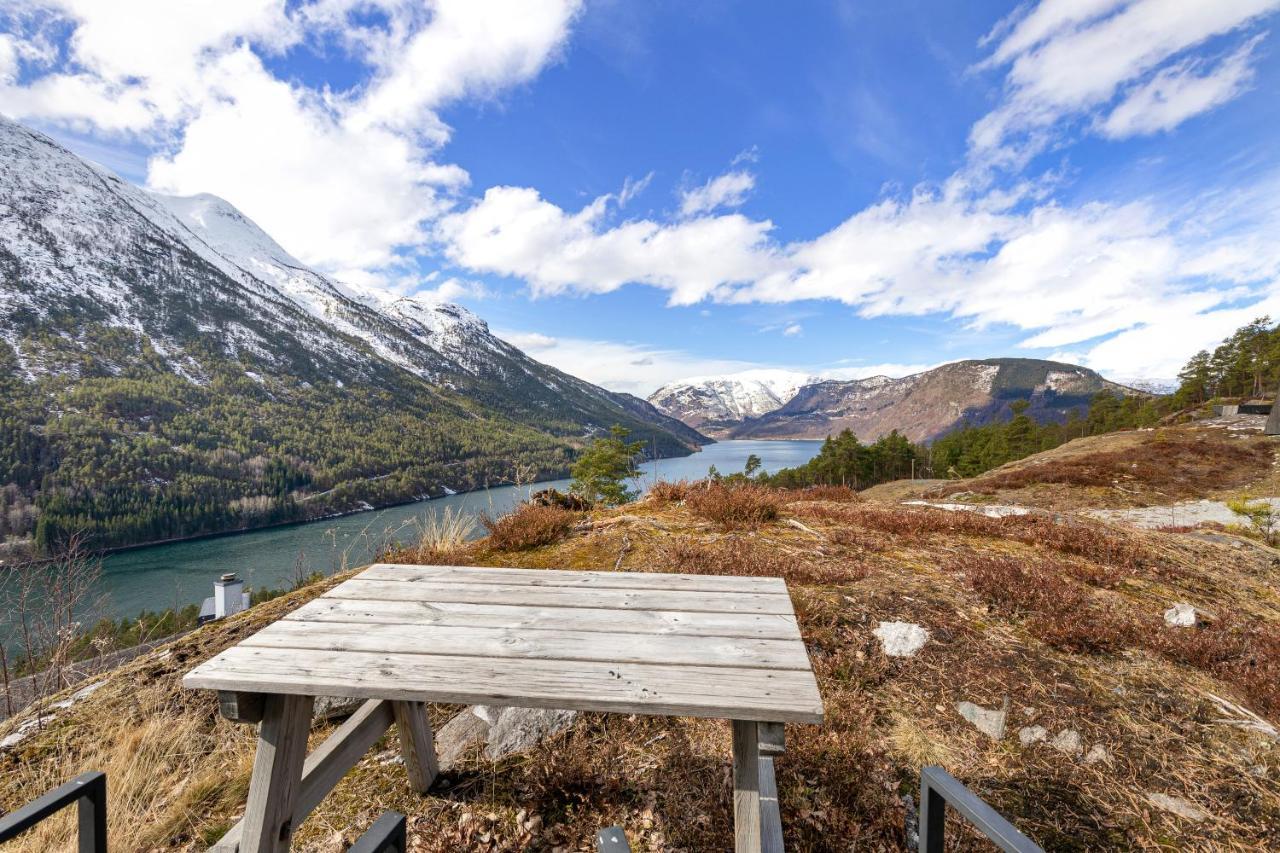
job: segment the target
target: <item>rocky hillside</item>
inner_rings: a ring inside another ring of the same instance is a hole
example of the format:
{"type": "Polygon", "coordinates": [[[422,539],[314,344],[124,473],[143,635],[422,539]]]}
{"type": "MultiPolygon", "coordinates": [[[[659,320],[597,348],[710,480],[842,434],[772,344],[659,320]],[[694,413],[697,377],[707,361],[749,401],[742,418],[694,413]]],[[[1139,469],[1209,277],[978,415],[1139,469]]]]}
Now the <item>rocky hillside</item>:
{"type": "MultiPolygon", "coordinates": [[[[1047,850],[1271,850],[1280,819],[1280,552],[1240,530],[1140,529],[1064,509],[998,517],[981,485],[959,483],[950,509],[856,496],[840,489],[782,492],[659,488],[643,503],[547,523],[548,507],[502,526],[502,536],[454,549],[429,547],[396,556],[406,562],[734,574],[786,577],[825,703],[824,727],[789,726],[786,753],[775,762],[787,849],[806,850],[902,848],[922,764],[942,764],[1047,850]]],[[[583,714],[526,752],[492,758],[482,739],[452,741],[443,781],[427,797],[411,794],[392,739],[381,742],[299,828],[296,850],[341,850],[385,808],[407,813],[413,851],[590,849],[596,828],[619,823],[637,850],[720,850],[731,836],[728,726],[718,721],[583,714]]],[[[0,809],[9,809],[83,770],[103,769],[110,775],[111,831],[124,850],[200,850],[221,835],[242,810],[254,744],[252,730],[220,720],[213,695],[180,688],[183,672],[322,591],[332,580],[196,631],[167,648],[151,652],[48,711],[40,729],[31,710],[0,727],[0,809]]],[[[1264,463],[1241,483],[1241,460],[1215,450],[1203,455],[1168,452],[1153,491],[1173,479],[1234,484],[1260,495],[1276,495],[1273,471],[1264,463]]],[[[1082,499],[1095,489],[1134,490],[1155,468],[1142,463],[1122,478],[1105,448],[1084,444],[1069,457],[1111,471],[1112,486],[1059,482],[1058,456],[1025,460],[1025,468],[1082,499]]],[[[1275,454],[1275,441],[1202,427],[1134,434],[1137,448],[1196,441],[1275,454]]],[[[57,850],[73,829],[69,822],[32,835],[14,850],[57,850]]],[[[438,730],[476,727],[456,706],[431,707],[438,730]]],[[[986,849],[955,824],[957,849],[986,849]]],[[[334,724],[317,720],[317,739],[334,724]]]]}
{"type": "MultiPolygon", "coordinates": [[[[1141,393],[1106,380],[1090,369],[1051,361],[1004,358],[957,362],[898,379],[882,376],[846,381],[829,380],[806,384],[781,405],[761,415],[733,422],[723,419],[715,422],[721,436],[756,439],[823,438],[849,428],[863,441],[872,441],[895,429],[915,442],[934,438],[966,422],[976,425],[1009,418],[1012,401],[1028,400],[1028,414],[1039,421],[1064,421],[1071,411],[1084,411],[1093,395],[1104,390],[1120,394],[1141,393]]],[[[691,406],[674,406],[668,398],[650,398],[660,409],[691,424],[702,416],[691,406]]],[[[717,417],[723,417],[719,408],[711,408],[717,417]]],[[[691,404],[700,398],[685,396],[691,404]]]]}
{"type": "Polygon", "coordinates": [[[537,362],[492,334],[483,320],[457,306],[412,297],[394,298],[360,293],[304,266],[231,205],[213,196],[174,198],[148,193],[70,153],[45,136],[0,118],[0,491],[4,496],[0,539],[39,532],[43,540],[86,527],[102,544],[124,544],[306,517],[534,475],[564,473],[574,448],[618,422],[663,454],[687,453],[707,439],[637,398],[612,393],[537,362]]]}

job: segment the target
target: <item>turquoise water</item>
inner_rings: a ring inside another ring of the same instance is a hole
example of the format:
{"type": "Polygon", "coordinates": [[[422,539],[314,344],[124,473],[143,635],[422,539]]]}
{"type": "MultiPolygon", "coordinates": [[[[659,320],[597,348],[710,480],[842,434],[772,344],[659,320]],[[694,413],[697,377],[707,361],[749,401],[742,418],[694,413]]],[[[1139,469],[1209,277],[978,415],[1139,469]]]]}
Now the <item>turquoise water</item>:
{"type": "MultiPolygon", "coordinates": [[[[136,615],[145,609],[158,610],[195,603],[212,594],[212,584],[223,572],[236,572],[251,586],[263,588],[288,587],[300,564],[304,573],[336,571],[345,565],[352,567],[369,562],[379,545],[390,540],[406,542],[417,537],[417,522],[427,514],[451,508],[456,512],[502,514],[535,491],[550,487],[566,489],[568,480],[555,480],[519,487],[507,486],[444,497],[367,513],[192,541],[144,547],[110,555],[104,561],[102,578],[107,614],[117,618],[136,615]]],[[[725,441],[711,445],[688,457],[658,460],[645,465],[640,485],[646,488],[656,477],[665,480],[694,479],[704,477],[712,464],[723,474],[741,470],[749,454],[759,455],[767,472],[802,464],[818,453],[821,441],[725,441]]]]}

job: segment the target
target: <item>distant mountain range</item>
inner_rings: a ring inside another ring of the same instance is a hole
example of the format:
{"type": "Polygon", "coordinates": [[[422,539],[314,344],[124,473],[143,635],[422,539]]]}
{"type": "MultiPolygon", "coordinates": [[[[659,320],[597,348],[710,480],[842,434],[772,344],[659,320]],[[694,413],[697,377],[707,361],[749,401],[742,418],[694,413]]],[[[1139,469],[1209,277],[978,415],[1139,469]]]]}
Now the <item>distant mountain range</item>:
{"type": "Polygon", "coordinates": [[[145,191],[72,154],[47,137],[0,117],[0,542],[38,530],[42,539],[86,529],[103,545],[147,541],[307,517],[520,478],[564,474],[576,448],[614,424],[622,424],[659,455],[686,454],[709,439],[637,397],[608,391],[538,362],[492,334],[484,321],[459,306],[410,297],[384,298],[362,294],[303,265],[229,203],[209,195],[178,199],[145,191]]]}
{"type": "Polygon", "coordinates": [[[771,384],[755,373],[696,378],[664,386],[648,398],[659,410],[718,438],[752,439],[823,438],[848,428],[865,441],[871,441],[895,429],[916,442],[935,438],[965,423],[980,424],[1008,418],[1013,400],[1029,400],[1028,414],[1040,421],[1065,420],[1072,411],[1084,411],[1094,395],[1103,390],[1125,395],[1144,393],[1109,381],[1088,368],[1044,360],[999,358],[956,362],[902,378],[879,376],[854,380],[822,380],[779,371],[771,384]]]}

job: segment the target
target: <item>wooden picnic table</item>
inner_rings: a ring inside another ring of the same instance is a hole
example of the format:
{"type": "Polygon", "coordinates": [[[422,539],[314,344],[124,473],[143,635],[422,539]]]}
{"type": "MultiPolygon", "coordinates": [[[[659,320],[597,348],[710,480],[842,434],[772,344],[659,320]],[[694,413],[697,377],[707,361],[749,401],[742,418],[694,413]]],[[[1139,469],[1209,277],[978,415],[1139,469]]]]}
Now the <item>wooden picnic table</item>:
{"type": "Polygon", "coordinates": [[[738,852],[782,849],[772,758],[782,750],[782,723],[821,723],[824,710],[783,579],[652,573],[566,571],[376,564],[187,673],[184,687],[219,690],[220,710],[230,719],[261,724],[245,815],[213,849],[249,853],[287,850],[293,830],[394,722],[411,784],[425,794],[437,772],[432,733],[425,712],[425,702],[458,703],[728,719],[732,721],[735,841],[738,852]],[[308,757],[305,752],[315,696],[364,698],[363,706],[308,757]]]}

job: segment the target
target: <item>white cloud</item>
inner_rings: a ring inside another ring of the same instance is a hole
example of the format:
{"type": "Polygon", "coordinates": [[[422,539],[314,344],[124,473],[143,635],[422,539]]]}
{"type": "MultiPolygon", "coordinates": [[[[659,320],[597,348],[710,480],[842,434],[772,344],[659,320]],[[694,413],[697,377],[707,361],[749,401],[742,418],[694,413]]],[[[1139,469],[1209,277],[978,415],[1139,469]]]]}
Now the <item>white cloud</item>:
{"type": "MultiPolygon", "coordinates": [[[[1026,15],[997,27],[986,42],[998,41],[990,58],[979,67],[1008,66],[1003,103],[973,126],[969,140],[979,158],[1016,165],[1048,143],[1048,134],[1059,121],[1105,106],[1122,87],[1140,80],[1175,56],[1214,37],[1240,30],[1280,8],[1280,0],[1215,0],[1211,2],[1187,2],[1183,0],[1137,0],[1128,4],[1103,0],[1047,0],[1026,15]]],[[[1184,97],[1179,122],[1191,115],[1192,100],[1184,97]]],[[[1222,102],[1202,99],[1202,109],[1222,102]]]]}
{"type": "Polygon", "coordinates": [[[684,191],[681,195],[681,216],[690,217],[711,212],[719,208],[732,208],[740,206],[755,186],[755,177],[750,171],[738,170],[729,172],[709,180],[700,186],[684,191]]]}
{"type": "Polygon", "coordinates": [[[602,196],[576,213],[566,212],[529,188],[493,187],[471,208],[441,218],[437,233],[450,260],[470,269],[526,279],[536,295],[566,292],[605,293],[629,283],[649,284],[669,291],[671,304],[694,304],[729,284],[749,282],[776,264],[766,239],[772,223],[751,220],[738,214],[699,218],[673,224],[635,219],[610,228],[603,223],[609,196],[602,196]]]}
{"type": "Polygon", "coordinates": [[[1162,70],[1147,82],[1126,93],[1124,100],[1097,126],[1103,135],[1115,139],[1170,130],[1188,118],[1203,113],[1231,100],[1244,91],[1253,80],[1254,70],[1250,64],[1253,51],[1261,37],[1254,37],[1207,72],[1201,73],[1201,63],[1186,61],[1162,70]]]}
{"type": "Polygon", "coordinates": [[[704,358],[681,350],[631,343],[577,338],[551,337],[538,332],[496,331],[498,336],[518,347],[532,357],[575,376],[610,389],[645,397],[664,384],[692,375],[732,373],[759,366],[748,362],[730,359],[704,358]]]}
{"type": "Polygon", "coordinates": [[[783,329],[782,334],[784,336],[791,337],[800,336],[803,332],[803,326],[799,323],[793,323],[788,325],[783,329]]]}
{"type": "Polygon", "coordinates": [[[16,84],[0,47],[0,110],[11,116],[60,123],[77,130],[132,135],[161,150],[149,163],[148,185],[172,193],[213,192],[243,210],[301,260],[325,270],[371,280],[398,263],[397,252],[424,243],[423,223],[445,211],[468,179],[465,170],[432,159],[450,131],[434,110],[458,98],[487,98],[527,81],[557,58],[581,0],[436,0],[424,4],[398,0],[324,0],[291,8],[279,0],[192,0],[179,10],[168,0],[26,0],[27,15],[23,44],[37,45],[63,26],[70,29],[65,62],[54,70],[49,55],[28,59],[28,81],[16,84]],[[308,88],[273,76],[258,57],[311,41],[323,42],[334,36],[373,68],[371,81],[347,92],[308,88]],[[353,13],[382,12],[386,25],[357,25],[353,13]]]}

